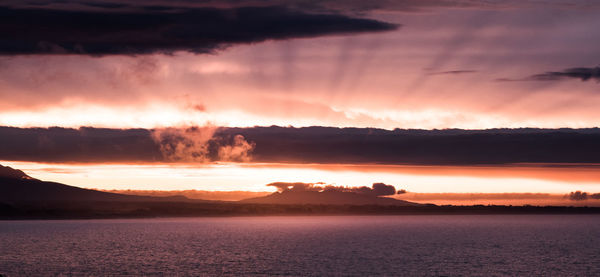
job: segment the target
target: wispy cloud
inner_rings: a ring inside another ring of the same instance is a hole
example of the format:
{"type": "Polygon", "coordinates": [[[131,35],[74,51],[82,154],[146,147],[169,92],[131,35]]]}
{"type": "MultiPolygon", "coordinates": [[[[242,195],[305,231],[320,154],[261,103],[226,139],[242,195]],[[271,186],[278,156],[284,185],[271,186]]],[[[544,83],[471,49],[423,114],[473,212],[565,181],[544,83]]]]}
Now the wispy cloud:
{"type": "Polygon", "coordinates": [[[570,68],[561,71],[552,71],[539,74],[532,75],[528,77],[522,78],[513,79],[509,78],[501,78],[496,81],[556,81],[570,79],[578,79],[582,81],[586,81],[593,80],[600,82],[600,66],[595,67],[587,68],[586,67],[570,68]]]}
{"type": "Polygon", "coordinates": [[[455,75],[471,73],[475,73],[478,71],[476,70],[454,70],[450,71],[445,71],[433,72],[426,74],[429,75],[455,75]]]}

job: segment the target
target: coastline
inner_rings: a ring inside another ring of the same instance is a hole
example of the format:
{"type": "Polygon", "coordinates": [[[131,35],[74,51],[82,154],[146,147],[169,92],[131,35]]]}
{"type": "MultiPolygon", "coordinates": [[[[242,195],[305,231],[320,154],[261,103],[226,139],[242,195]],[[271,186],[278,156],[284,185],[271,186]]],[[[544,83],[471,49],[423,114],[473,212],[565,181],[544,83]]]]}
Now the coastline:
{"type": "Polygon", "coordinates": [[[506,215],[533,214],[559,214],[563,215],[578,214],[600,214],[600,207],[548,206],[501,206],[497,205],[451,206],[437,206],[433,205],[419,206],[346,205],[318,205],[282,204],[211,203],[153,202],[142,203],[120,202],[66,203],[27,204],[0,204],[0,220],[35,220],[98,219],[156,218],[179,217],[227,217],[242,216],[246,217],[275,216],[324,216],[357,215],[373,216],[382,215],[506,215]]]}

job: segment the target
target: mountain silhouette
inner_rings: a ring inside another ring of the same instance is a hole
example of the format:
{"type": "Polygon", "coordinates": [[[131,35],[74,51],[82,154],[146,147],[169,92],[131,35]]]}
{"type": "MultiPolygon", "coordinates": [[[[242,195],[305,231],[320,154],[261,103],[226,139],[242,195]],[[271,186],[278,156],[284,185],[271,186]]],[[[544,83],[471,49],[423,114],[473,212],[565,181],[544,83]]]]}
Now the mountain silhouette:
{"type": "Polygon", "coordinates": [[[24,173],[23,171],[0,165],[0,203],[32,203],[55,202],[116,202],[114,201],[125,202],[156,201],[191,201],[184,196],[161,197],[139,196],[112,193],[80,188],[59,183],[42,181],[31,177],[24,173]]]}
{"type": "Polygon", "coordinates": [[[4,178],[23,179],[34,179],[23,172],[23,171],[11,168],[12,167],[4,166],[0,165],[0,178],[4,178]]]}
{"type": "Polygon", "coordinates": [[[238,201],[242,203],[265,204],[295,204],[318,205],[371,205],[394,206],[422,206],[423,204],[415,203],[391,198],[381,197],[353,192],[337,191],[297,191],[287,190],[289,191],[278,192],[262,197],[252,198],[238,201]]]}

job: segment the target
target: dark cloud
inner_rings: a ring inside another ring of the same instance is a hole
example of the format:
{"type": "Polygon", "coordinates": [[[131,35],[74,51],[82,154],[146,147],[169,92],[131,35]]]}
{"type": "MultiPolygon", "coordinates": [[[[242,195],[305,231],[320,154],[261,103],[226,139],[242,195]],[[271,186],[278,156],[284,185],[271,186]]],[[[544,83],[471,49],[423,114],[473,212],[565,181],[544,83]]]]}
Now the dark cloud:
{"type": "Polygon", "coordinates": [[[587,200],[588,198],[588,196],[586,192],[576,191],[575,192],[571,192],[569,195],[569,199],[572,200],[579,201],[583,200],[587,200]]]}
{"type": "Polygon", "coordinates": [[[560,71],[548,72],[540,74],[533,75],[525,78],[517,79],[504,78],[496,79],[498,81],[555,81],[569,79],[578,79],[582,81],[586,81],[593,80],[600,82],[600,66],[596,66],[598,67],[588,68],[583,67],[577,68],[571,68],[560,71]]]}
{"type": "Polygon", "coordinates": [[[277,188],[279,192],[288,191],[321,191],[322,187],[312,183],[307,183],[297,182],[293,183],[283,182],[277,182],[273,183],[267,184],[267,186],[272,186],[277,188]]]}
{"type": "Polygon", "coordinates": [[[396,190],[394,186],[383,184],[385,183],[374,183],[372,186],[372,194],[379,196],[388,195],[392,195],[396,194],[396,190]]]}
{"type": "Polygon", "coordinates": [[[600,129],[511,129],[465,130],[454,129],[442,130],[387,130],[367,128],[341,128],[319,127],[296,128],[274,127],[228,128],[205,127],[148,129],[52,128],[24,128],[0,127],[0,160],[51,162],[205,162],[221,160],[247,161],[247,154],[251,153],[252,161],[259,162],[343,164],[396,164],[459,165],[529,163],[600,163],[600,129]]]}
{"type": "Polygon", "coordinates": [[[314,11],[332,11],[358,14],[376,10],[408,12],[422,12],[434,8],[471,9],[475,8],[491,10],[525,8],[538,8],[543,7],[562,8],[566,9],[597,8],[598,4],[591,1],[581,0],[566,1],[548,0],[511,0],[499,1],[465,0],[374,0],[367,1],[361,0],[204,0],[200,1],[196,0],[141,0],[41,0],[33,1],[11,0],[2,1],[7,5],[19,7],[47,7],[51,8],[92,9],[102,8],[107,9],[160,9],[158,10],[194,7],[228,7],[286,5],[290,7],[314,11]]]}
{"type": "Polygon", "coordinates": [[[131,9],[120,10],[124,6],[107,3],[86,3],[100,9],[88,10],[74,9],[20,8],[0,7],[0,54],[6,55],[27,54],[87,54],[91,55],[169,53],[177,51],[187,51],[195,53],[210,53],[233,44],[253,43],[265,41],[339,34],[387,31],[396,29],[397,25],[369,19],[355,18],[339,14],[309,13],[281,6],[257,7],[217,8],[209,7],[167,9],[169,8],[131,9]]]}
{"type": "Polygon", "coordinates": [[[452,71],[445,71],[428,73],[428,75],[457,75],[459,74],[474,73],[478,71],[474,70],[454,70],[452,71]]]}
{"type": "Polygon", "coordinates": [[[581,201],[591,199],[600,199],[600,193],[591,193],[579,191],[574,191],[576,192],[571,192],[568,196],[569,199],[575,201],[581,201]]]}
{"type": "Polygon", "coordinates": [[[348,192],[367,195],[372,196],[383,196],[392,195],[396,194],[396,190],[394,186],[381,183],[376,183],[372,184],[372,187],[363,186],[359,187],[350,187],[342,186],[326,185],[322,183],[305,183],[297,182],[295,183],[279,182],[271,183],[266,186],[272,186],[277,188],[279,192],[299,192],[303,191],[324,192],[348,192]]]}

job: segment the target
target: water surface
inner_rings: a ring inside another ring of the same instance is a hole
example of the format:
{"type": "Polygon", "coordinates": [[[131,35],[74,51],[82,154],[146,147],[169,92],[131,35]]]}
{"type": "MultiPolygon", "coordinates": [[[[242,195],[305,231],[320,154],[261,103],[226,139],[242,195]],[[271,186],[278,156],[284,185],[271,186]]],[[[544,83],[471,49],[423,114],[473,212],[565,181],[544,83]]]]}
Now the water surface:
{"type": "Polygon", "coordinates": [[[457,216],[325,216],[303,217],[248,217],[104,220],[24,221],[0,221],[0,274],[11,276],[93,275],[275,275],[307,276],[340,275],[348,276],[389,275],[457,276],[462,275],[511,275],[600,276],[600,215],[461,215],[457,216]]]}

